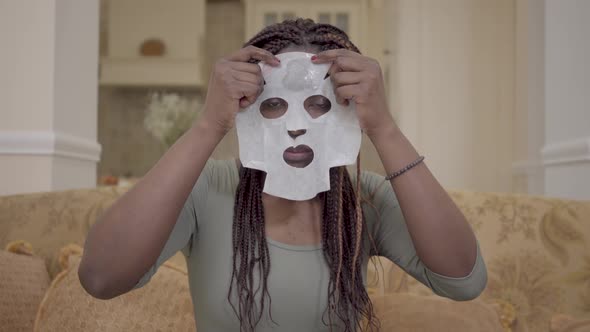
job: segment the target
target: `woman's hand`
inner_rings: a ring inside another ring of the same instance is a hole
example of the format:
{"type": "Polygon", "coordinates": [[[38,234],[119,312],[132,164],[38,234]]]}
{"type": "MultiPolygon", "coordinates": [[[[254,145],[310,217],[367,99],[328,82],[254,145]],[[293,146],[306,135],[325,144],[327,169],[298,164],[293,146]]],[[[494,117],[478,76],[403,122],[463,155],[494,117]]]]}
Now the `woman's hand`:
{"type": "Polygon", "coordinates": [[[351,101],[355,102],[360,125],[364,132],[370,137],[377,134],[381,131],[390,128],[395,125],[388,109],[381,67],[376,60],[345,49],[337,49],[321,52],[312,57],[312,62],[317,64],[324,63],[332,63],[329,72],[334,88],[338,103],[347,105],[351,101]]]}
{"type": "Polygon", "coordinates": [[[211,125],[215,126],[219,130],[225,133],[234,127],[235,117],[240,108],[246,107],[254,103],[256,99],[263,90],[264,80],[259,65],[248,62],[253,59],[266,62],[271,65],[279,65],[280,61],[271,53],[265,50],[252,46],[248,46],[232,54],[219,60],[214,64],[210,80],[204,108],[203,118],[211,125]]]}

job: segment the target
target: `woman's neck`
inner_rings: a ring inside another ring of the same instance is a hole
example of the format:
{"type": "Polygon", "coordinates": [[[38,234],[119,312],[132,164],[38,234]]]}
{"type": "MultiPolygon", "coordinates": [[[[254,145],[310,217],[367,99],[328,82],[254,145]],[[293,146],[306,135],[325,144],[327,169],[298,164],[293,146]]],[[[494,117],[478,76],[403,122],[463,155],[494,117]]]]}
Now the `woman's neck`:
{"type": "Polygon", "coordinates": [[[293,201],[263,193],[262,200],[264,210],[266,234],[272,239],[293,244],[316,244],[320,242],[321,238],[321,225],[323,204],[319,197],[304,201],[293,201]]]}
{"type": "MultiPolygon", "coordinates": [[[[264,211],[265,227],[267,236],[274,240],[291,244],[299,244],[303,245],[312,244],[317,244],[321,242],[321,229],[323,209],[323,200],[318,196],[310,200],[298,201],[289,200],[264,193],[262,193],[262,203],[264,211]]],[[[240,160],[236,158],[235,162],[238,169],[242,166],[240,160]]]]}
{"type": "Polygon", "coordinates": [[[290,220],[295,219],[299,219],[307,221],[311,221],[319,217],[321,220],[322,204],[321,199],[318,197],[308,200],[300,201],[289,200],[264,193],[262,193],[262,200],[267,224],[271,223],[276,224],[284,224],[290,220]]]}

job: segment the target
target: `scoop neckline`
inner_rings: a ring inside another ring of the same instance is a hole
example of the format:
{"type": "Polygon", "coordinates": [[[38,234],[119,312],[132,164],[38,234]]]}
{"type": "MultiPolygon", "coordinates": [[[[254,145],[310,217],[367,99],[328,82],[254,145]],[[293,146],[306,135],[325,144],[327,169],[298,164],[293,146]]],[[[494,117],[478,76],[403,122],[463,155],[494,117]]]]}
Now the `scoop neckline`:
{"type": "Polygon", "coordinates": [[[289,244],[277,241],[267,236],[266,235],[266,239],[267,243],[273,246],[292,251],[314,251],[321,250],[323,246],[322,245],[321,243],[319,244],[301,245],[289,244]]]}

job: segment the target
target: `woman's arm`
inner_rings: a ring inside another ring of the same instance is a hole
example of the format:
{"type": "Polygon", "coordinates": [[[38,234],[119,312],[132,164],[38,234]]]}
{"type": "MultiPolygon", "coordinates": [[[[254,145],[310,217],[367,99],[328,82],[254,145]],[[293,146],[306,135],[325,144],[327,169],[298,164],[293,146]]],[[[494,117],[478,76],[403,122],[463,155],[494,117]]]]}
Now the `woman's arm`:
{"type": "Polygon", "coordinates": [[[251,58],[264,61],[272,65],[278,65],[279,61],[270,52],[254,47],[246,47],[227,57],[216,62],[212,72],[202,116],[187,133],[182,136],[144,177],[137,185],[119,199],[102,215],[89,232],[86,240],[84,253],[79,269],[79,278],[84,288],[93,296],[105,299],[114,297],[131,290],[157,260],[179,217],[181,210],[212,152],[228,130],[233,127],[236,115],[241,107],[246,107],[255,101],[262,90],[263,80],[259,66],[248,62],[251,58]]]}
{"type": "Polygon", "coordinates": [[[383,176],[369,172],[361,172],[361,179],[363,197],[369,197],[370,203],[365,205],[363,211],[367,225],[367,229],[373,237],[369,249],[369,255],[384,256],[397,265],[407,273],[424,285],[430,288],[435,294],[458,301],[472,300],[481,294],[487,283],[487,275],[486,266],[478,246],[478,251],[474,266],[468,275],[461,277],[450,277],[439,274],[429,269],[417,253],[399,202],[391,185],[384,180],[383,176]]]}
{"type": "MultiPolygon", "coordinates": [[[[450,277],[462,277],[468,275],[474,266],[477,254],[476,239],[466,219],[445,191],[430,172],[423,162],[401,176],[390,182],[396,194],[417,253],[424,264],[433,272],[450,277]]],[[[330,74],[339,103],[355,102],[356,110],[361,127],[371,140],[379,154],[386,172],[390,174],[404,167],[418,158],[418,154],[393,121],[388,108],[381,68],[377,61],[348,50],[339,49],[322,52],[311,58],[314,63],[332,63],[330,74]]]]}
{"type": "MultiPolygon", "coordinates": [[[[390,181],[396,195],[417,253],[424,264],[433,272],[450,277],[465,277],[472,271],[477,255],[476,238],[464,216],[424,163],[420,163],[409,171],[390,181]]],[[[387,173],[390,174],[404,167],[420,156],[396,125],[391,120],[389,127],[385,127],[369,136],[376,148],[387,173]]]]}
{"type": "Polygon", "coordinates": [[[142,276],[156,260],[160,254],[175,224],[181,210],[212,151],[224,135],[207,121],[199,121],[179,139],[149,172],[144,176],[142,180],[119,199],[103,214],[90,230],[86,240],[84,253],[79,270],[80,281],[86,290],[95,297],[105,299],[112,298],[131,290],[142,276]]]}

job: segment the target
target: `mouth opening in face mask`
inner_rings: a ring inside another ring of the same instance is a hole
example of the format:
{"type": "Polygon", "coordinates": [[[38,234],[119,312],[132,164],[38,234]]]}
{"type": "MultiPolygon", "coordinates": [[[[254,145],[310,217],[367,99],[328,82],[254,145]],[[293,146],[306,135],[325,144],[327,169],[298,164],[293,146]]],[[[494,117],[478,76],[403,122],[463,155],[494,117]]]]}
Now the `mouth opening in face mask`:
{"type": "Polygon", "coordinates": [[[288,148],[284,151],[283,156],[284,161],[290,166],[298,168],[305,168],[313,161],[314,155],[313,149],[306,145],[300,145],[288,148]]]}

